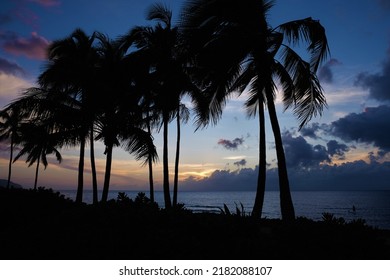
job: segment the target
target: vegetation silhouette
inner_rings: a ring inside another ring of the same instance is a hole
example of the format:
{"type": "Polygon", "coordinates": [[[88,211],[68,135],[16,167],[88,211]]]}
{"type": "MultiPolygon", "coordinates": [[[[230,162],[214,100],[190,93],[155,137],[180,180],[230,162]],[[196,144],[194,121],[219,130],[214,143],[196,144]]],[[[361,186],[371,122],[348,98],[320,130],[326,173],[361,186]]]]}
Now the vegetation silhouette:
{"type": "Polygon", "coordinates": [[[360,221],[345,222],[315,221],[298,217],[294,222],[266,219],[257,220],[250,215],[241,215],[242,211],[228,215],[205,213],[193,213],[182,206],[170,209],[160,208],[142,192],[135,197],[129,197],[124,193],[119,193],[117,199],[93,205],[77,203],[50,189],[40,187],[35,190],[0,188],[0,210],[3,215],[0,236],[4,241],[0,253],[0,259],[160,259],[327,259],[388,259],[390,255],[390,231],[371,228],[360,221]]]}
{"type": "Polygon", "coordinates": [[[11,188],[10,187],[12,168],[13,154],[15,146],[19,143],[20,139],[19,134],[19,129],[21,121],[20,120],[20,115],[17,107],[12,109],[5,109],[0,112],[0,119],[2,120],[0,123],[0,141],[10,140],[10,156],[9,160],[8,171],[7,188],[11,188]]]}
{"type": "Polygon", "coordinates": [[[38,176],[40,161],[44,165],[45,169],[48,165],[47,154],[55,154],[56,159],[60,162],[62,161],[62,157],[60,153],[57,148],[57,144],[61,142],[55,138],[62,136],[57,133],[50,133],[50,124],[38,120],[33,123],[31,122],[25,123],[21,128],[21,133],[22,137],[20,141],[22,147],[21,149],[14,159],[14,161],[27,154],[27,158],[26,161],[30,166],[36,162],[37,162],[36,167],[34,186],[34,189],[37,189],[38,176]]]}
{"type": "Polygon", "coordinates": [[[272,129],[274,135],[278,166],[280,191],[280,199],[282,218],[286,220],[296,219],[291,196],[285,157],[280,130],[275,107],[275,99],[278,92],[277,87],[278,82],[283,90],[283,101],[286,109],[293,107],[294,114],[299,118],[301,128],[314,116],[321,113],[326,103],[316,72],[319,66],[326,58],[329,51],[324,27],[318,21],[310,18],[288,22],[272,28],[266,19],[274,2],[261,0],[193,0],[186,2],[183,13],[181,26],[192,50],[196,55],[196,62],[204,71],[200,75],[200,83],[205,86],[205,92],[210,104],[199,120],[200,124],[206,125],[210,122],[216,122],[222,114],[222,110],[228,98],[235,92],[242,94],[246,89],[249,95],[245,105],[249,116],[259,115],[259,169],[256,198],[252,214],[256,217],[261,217],[264,197],[266,178],[266,159],[264,106],[267,106],[272,129]],[[310,61],[306,62],[292,47],[297,46],[300,41],[308,44],[307,50],[310,55],[310,61]]]}
{"type": "Polygon", "coordinates": [[[145,95],[146,104],[152,107],[146,109],[148,113],[154,113],[161,117],[161,123],[163,131],[163,186],[165,207],[168,208],[172,207],[169,182],[168,149],[168,125],[176,116],[177,122],[177,139],[174,184],[174,194],[173,207],[177,202],[177,198],[179,163],[180,131],[181,118],[185,123],[188,119],[188,112],[183,106],[180,101],[185,94],[189,94],[194,99],[200,91],[193,82],[188,70],[190,66],[185,48],[186,47],[181,38],[178,27],[172,26],[172,13],[164,4],[155,4],[148,10],[147,19],[156,21],[158,23],[153,27],[148,26],[146,27],[139,26],[134,28],[126,35],[121,38],[122,45],[129,47],[134,44],[137,48],[133,56],[141,60],[140,64],[145,68],[149,84],[151,84],[148,89],[150,92],[145,95]]]}
{"type": "MultiPolygon", "coordinates": [[[[241,217],[245,227],[258,230],[256,222],[261,218],[266,181],[265,109],[267,108],[274,136],[278,162],[282,220],[291,221],[296,218],[292,201],[281,134],[275,107],[275,99],[280,85],[285,109],[292,108],[300,123],[300,129],[314,116],[321,113],[326,104],[321,86],[316,75],[318,68],[329,52],[325,31],[319,21],[308,18],[284,23],[274,28],[269,25],[267,16],[273,5],[273,1],[257,0],[192,0],[184,3],[184,7],[177,26],[172,25],[172,13],[164,4],[155,4],[148,10],[147,19],[156,23],[152,26],[136,26],[123,36],[115,40],[97,31],[90,36],[80,29],[74,30],[68,37],[52,42],[48,50],[48,61],[38,79],[38,87],[27,89],[20,98],[14,101],[0,112],[0,140],[10,140],[10,156],[8,178],[8,188],[10,183],[12,162],[26,155],[29,165],[37,162],[34,189],[37,189],[38,173],[40,162],[46,167],[48,163],[46,156],[53,153],[61,161],[60,149],[66,147],[79,147],[79,154],[76,205],[71,206],[71,216],[80,209],[87,216],[96,211],[97,215],[95,222],[99,222],[103,211],[113,211],[121,217],[128,215],[143,225],[142,217],[135,219],[133,214],[119,214],[120,210],[135,207],[150,212],[144,206],[149,205],[153,213],[152,217],[145,217],[160,226],[163,222],[156,222],[154,214],[169,224],[170,215],[189,215],[184,206],[178,203],[181,125],[189,120],[189,110],[183,103],[184,96],[188,96],[192,102],[195,118],[196,130],[218,122],[227,101],[234,93],[249,92],[245,105],[249,116],[259,116],[259,169],[256,198],[251,218],[238,205],[234,216],[226,206],[222,211],[227,216],[241,217]],[[114,148],[120,146],[149,168],[150,199],[141,193],[134,201],[120,193],[116,202],[108,201],[114,148]],[[163,172],[164,210],[159,209],[154,202],[153,164],[158,158],[152,135],[154,129],[163,129],[163,172]],[[168,125],[176,118],[177,134],[174,175],[173,200],[171,200],[168,159],[168,125]],[[99,204],[94,148],[95,141],[102,141],[105,146],[106,161],[101,202],[99,204]],[[94,207],[83,205],[85,149],[89,142],[94,207]],[[293,49],[301,42],[306,43],[309,56],[308,62],[293,49]],[[20,150],[19,154],[13,159],[14,149],[17,145],[20,150]]],[[[189,219],[201,224],[200,217],[205,218],[208,226],[216,220],[216,226],[229,220],[199,215],[189,219]]],[[[179,225],[184,230],[194,229],[187,221],[179,225]]],[[[241,231],[240,227],[234,224],[234,231],[241,231]]],[[[39,187],[37,193],[47,193],[39,187]]],[[[325,216],[328,221],[334,217],[325,216]]],[[[106,227],[111,222],[104,221],[106,227]]]]}
{"type": "Polygon", "coordinates": [[[77,117],[73,120],[77,123],[78,129],[77,142],[80,147],[80,151],[78,171],[78,180],[76,202],[81,203],[83,199],[84,177],[84,166],[85,146],[87,137],[90,136],[91,150],[91,163],[93,180],[93,202],[97,203],[97,187],[96,170],[94,158],[93,143],[93,130],[96,105],[94,98],[96,95],[96,82],[95,67],[98,57],[96,50],[93,45],[95,39],[95,35],[89,36],[81,29],[77,29],[67,37],[61,40],[54,41],[49,47],[48,52],[48,62],[43,73],[39,76],[38,81],[42,87],[51,91],[53,95],[58,96],[64,94],[69,96],[73,102],[68,105],[78,112],[74,112],[77,117]]]}

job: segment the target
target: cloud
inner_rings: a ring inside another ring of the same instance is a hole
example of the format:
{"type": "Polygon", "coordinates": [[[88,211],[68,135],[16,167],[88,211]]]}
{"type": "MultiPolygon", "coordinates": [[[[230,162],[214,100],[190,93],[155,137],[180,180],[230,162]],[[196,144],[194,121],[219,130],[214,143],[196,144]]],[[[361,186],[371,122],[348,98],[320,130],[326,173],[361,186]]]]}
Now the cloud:
{"type": "Polygon", "coordinates": [[[354,113],[348,115],[336,121],[331,123],[329,133],[347,142],[353,141],[371,144],[386,152],[390,152],[390,107],[383,105],[378,107],[367,107],[364,112],[358,114],[354,113]]]}
{"type": "Polygon", "coordinates": [[[0,108],[7,104],[12,100],[19,96],[20,93],[25,89],[33,86],[33,84],[26,80],[22,78],[9,74],[3,73],[5,72],[0,71],[0,108]]]}
{"type": "Polygon", "coordinates": [[[247,161],[244,159],[242,159],[242,160],[234,162],[234,165],[238,166],[236,167],[246,166],[247,161]]]}
{"type": "Polygon", "coordinates": [[[11,54],[18,56],[22,55],[32,59],[45,59],[47,56],[46,52],[49,45],[49,41],[35,32],[32,32],[30,37],[27,38],[21,37],[16,34],[12,32],[0,32],[0,45],[2,49],[11,54]]]}
{"type": "Polygon", "coordinates": [[[330,140],[327,144],[327,150],[330,156],[335,156],[336,154],[339,158],[340,159],[345,159],[345,152],[347,152],[351,149],[348,146],[342,143],[340,143],[335,140],[330,140]]]}
{"type": "Polygon", "coordinates": [[[40,5],[46,7],[50,7],[57,6],[61,4],[61,2],[57,0],[29,0],[27,1],[32,2],[40,5]]]}
{"type": "Polygon", "coordinates": [[[14,9],[9,11],[9,13],[13,19],[15,19],[33,28],[34,29],[38,29],[39,27],[39,18],[37,14],[33,11],[27,7],[26,3],[24,1],[20,3],[19,3],[17,7],[14,9]]]}
{"type": "Polygon", "coordinates": [[[289,131],[285,131],[282,135],[284,146],[287,164],[289,167],[302,168],[310,168],[314,166],[318,166],[324,162],[331,162],[331,158],[325,146],[319,145],[312,145],[307,142],[302,136],[294,137],[292,135],[289,131]]]}
{"type": "Polygon", "coordinates": [[[17,76],[20,75],[25,75],[25,71],[20,66],[15,63],[9,61],[1,57],[0,58],[0,73],[9,74],[17,76]]]}
{"type": "Polygon", "coordinates": [[[341,65],[341,62],[336,59],[331,59],[324,65],[319,69],[318,76],[320,80],[326,83],[332,83],[333,81],[333,75],[332,68],[335,66],[341,65]]]}
{"type": "Polygon", "coordinates": [[[369,97],[376,100],[384,102],[390,102],[390,50],[388,57],[384,63],[383,62],[382,68],[380,73],[372,74],[365,72],[359,73],[356,78],[355,82],[355,86],[359,86],[369,91],[369,97]]]}
{"type": "Polygon", "coordinates": [[[318,123],[312,123],[312,124],[304,126],[300,131],[301,135],[304,137],[308,137],[314,139],[318,139],[319,137],[317,134],[317,132],[321,130],[322,127],[323,126],[318,123]]]}
{"type": "Polygon", "coordinates": [[[377,1],[381,8],[386,10],[390,10],[390,1],[388,0],[377,0],[377,1]]]}
{"type": "Polygon", "coordinates": [[[183,190],[200,190],[205,191],[209,190],[216,191],[225,191],[234,190],[247,191],[251,191],[256,189],[257,174],[257,168],[254,169],[250,168],[244,168],[235,171],[225,170],[215,170],[210,176],[203,179],[198,180],[193,177],[190,177],[180,183],[183,190]]]}
{"type": "Polygon", "coordinates": [[[218,145],[222,145],[225,148],[229,150],[237,150],[239,146],[243,144],[244,142],[244,138],[242,137],[240,138],[236,138],[233,140],[221,139],[218,141],[218,145]]]}
{"type": "MultiPolygon", "coordinates": [[[[390,186],[388,183],[390,180],[390,162],[378,163],[379,162],[368,163],[361,161],[355,161],[337,165],[325,165],[314,167],[310,169],[293,170],[289,169],[289,176],[290,186],[292,191],[307,190],[390,190],[390,186]]],[[[258,173],[258,167],[255,168],[244,168],[240,170],[233,171],[227,170],[216,170],[208,177],[198,180],[193,177],[190,177],[180,183],[183,190],[216,191],[255,191],[258,173]]],[[[278,174],[277,169],[271,169],[267,171],[266,190],[278,190],[278,174]]]]}

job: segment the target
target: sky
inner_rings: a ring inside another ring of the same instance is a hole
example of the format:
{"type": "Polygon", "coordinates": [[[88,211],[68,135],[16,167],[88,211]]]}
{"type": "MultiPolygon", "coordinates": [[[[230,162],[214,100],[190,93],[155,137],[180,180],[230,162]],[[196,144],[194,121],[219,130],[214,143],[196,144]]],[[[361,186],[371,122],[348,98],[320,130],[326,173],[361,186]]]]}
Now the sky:
{"type": "MultiPolygon", "coordinates": [[[[326,30],[331,54],[318,72],[328,105],[322,115],[312,119],[308,125],[299,131],[298,122],[290,110],[284,111],[281,102],[277,98],[277,106],[292,190],[390,190],[390,103],[390,0],[323,1],[311,0],[278,0],[269,15],[269,22],[273,27],[288,21],[310,17],[319,20],[326,30]]],[[[64,0],[2,0],[0,4],[0,109],[16,98],[24,89],[35,85],[36,78],[45,66],[46,49],[52,41],[66,37],[76,28],[82,28],[88,35],[99,30],[113,39],[124,34],[137,25],[154,25],[145,20],[146,9],[157,1],[114,0],[110,1],[64,0]]],[[[192,119],[182,127],[182,139],[179,177],[181,190],[256,190],[258,151],[258,120],[247,117],[244,107],[245,94],[228,102],[219,124],[196,131],[192,119]]],[[[148,190],[148,170],[120,148],[115,148],[113,157],[111,189],[132,190],[148,190]]],[[[62,149],[63,161],[60,165],[52,157],[47,168],[40,171],[39,185],[57,189],[76,189],[77,182],[78,148],[62,149]]],[[[277,173],[273,134],[267,118],[266,130],[267,138],[267,190],[277,190],[277,173]]],[[[29,188],[33,185],[35,167],[29,167],[21,158],[13,166],[12,181],[29,188]]],[[[162,133],[154,132],[154,137],[160,160],[153,168],[157,189],[161,189],[162,175],[162,133]]],[[[0,145],[0,178],[6,179],[8,173],[9,143],[3,141],[0,145]]],[[[103,183],[105,160],[103,143],[96,143],[96,149],[99,189],[103,183]]],[[[170,169],[172,183],[176,140],[176,125],[172,123],[169,129],[170,169]]],[[[160,1],[170,7],[176,20],[184,1],[160,1]]],[[[85,189],[91,189],[89,158],[86,157],[85,189]]]]}

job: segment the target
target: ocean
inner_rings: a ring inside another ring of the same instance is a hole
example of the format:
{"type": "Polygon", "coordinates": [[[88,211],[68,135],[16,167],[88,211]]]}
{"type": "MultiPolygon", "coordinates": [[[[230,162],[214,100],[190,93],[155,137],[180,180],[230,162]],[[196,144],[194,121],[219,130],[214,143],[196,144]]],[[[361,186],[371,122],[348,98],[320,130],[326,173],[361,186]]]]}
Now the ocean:
{"type": "MultiPolygon", "coordinates": [[[[293,191],[291,195],[293,200],[296,216],[309,218],[315,220],[321,220],[323,213],[327,212],[332,214],[336,217],[343,217],[347,222],[356,219],[364,219],[368,225],[384,229],[390,229],[390,191],[293,191]]],[[[241,211],[241,203],[245,212],[250,214],[254,202],[255,192],[248,192],[179,192],[178,197],[178,201],[185,204],[185,207],[196,212],[206,211],[213,212],[219,212],[225,203],[233,214],[236,212],[236,205],[241,211]]],[[[267,191],[265,194],[263,213],[263,218],[281,218],[280,212],[279,195],[279,191],[267,191]]],[[[162,192],[158,191],[155,194],[155,199],[161,208],[164,205],[162,192]]],[[[87,203],[92,203],[92,191],[85,191],[83,201],[87,203]]],[[[71,191],[65,190],[60,192],[69,198],[74,199],[76,195],[76,191],[71,191]]],[[[110,191],[109,195],[109,199],[114,199],[118,196],[118,191],[110,191]]],[[[138,192],[134,191],[124,191],[131,198],[135,198],[138,192]]],[[[145,195],[149,196],[148,191],[145,195]]]]}

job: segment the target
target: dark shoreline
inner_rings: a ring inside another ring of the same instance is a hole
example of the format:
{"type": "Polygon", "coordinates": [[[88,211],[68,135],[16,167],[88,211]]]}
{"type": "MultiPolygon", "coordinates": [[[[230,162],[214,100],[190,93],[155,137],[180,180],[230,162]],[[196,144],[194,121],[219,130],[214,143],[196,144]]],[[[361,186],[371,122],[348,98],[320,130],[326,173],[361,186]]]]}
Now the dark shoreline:
{"type": "Polygon", "coordinates": [[[0,253],[0,259],[295,259],[299,260],[312,259],[390,259],[390,231],[369,227],[359,220],[348,223],[332,216],[320,222],[302,218],[289,223],[274,219],[254,220],[248,216],[233,214],[229,215],[205,213],[193,213],[182,208],[171,211],[160,209],[155,205],[149,203],[146,198],[133,201],[125,198],[110,201],[104,205],[78,205],[59,193],[44,189],[38,191],[0,188],[0,211],[2,215],[2,224],[0,230],[0,238],[4,241],[0,253]]]}

